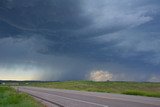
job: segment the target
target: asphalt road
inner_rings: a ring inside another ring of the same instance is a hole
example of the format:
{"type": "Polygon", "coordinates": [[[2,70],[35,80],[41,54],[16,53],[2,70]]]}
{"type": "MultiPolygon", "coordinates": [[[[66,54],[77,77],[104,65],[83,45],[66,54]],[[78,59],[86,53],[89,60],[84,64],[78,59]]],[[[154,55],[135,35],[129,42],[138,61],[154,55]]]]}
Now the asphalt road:
{"type": "MultiPolygon", "coordinates": [[[[55,89],[44,88],[28,87],[18,87],[18,90],[29,94],[47,103],[54,104],[58,107],[160,107],[160,98],[143,97],[139,96],[122,95],[118,94],[101,93],[93,92],[86,92],[69,90],[55,89]]],[[[51,105],[49,106],[52,107],[51,105]]]]}

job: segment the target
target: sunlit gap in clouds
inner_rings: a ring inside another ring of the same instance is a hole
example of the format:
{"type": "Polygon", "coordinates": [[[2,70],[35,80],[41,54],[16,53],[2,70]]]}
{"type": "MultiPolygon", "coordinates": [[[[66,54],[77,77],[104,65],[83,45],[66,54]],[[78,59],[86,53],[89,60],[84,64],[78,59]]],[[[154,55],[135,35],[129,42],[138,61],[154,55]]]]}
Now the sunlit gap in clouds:
{"type": "Polygon", "coordinates": [[[0,66],[0,72],[1,70],[0,76],[0,80],[38,80],[39,78],[39,73],[43,71],[41,70],[37,67],[30,65],[13,65],[15,66],[11,65],[13,66],[0,66]]]}

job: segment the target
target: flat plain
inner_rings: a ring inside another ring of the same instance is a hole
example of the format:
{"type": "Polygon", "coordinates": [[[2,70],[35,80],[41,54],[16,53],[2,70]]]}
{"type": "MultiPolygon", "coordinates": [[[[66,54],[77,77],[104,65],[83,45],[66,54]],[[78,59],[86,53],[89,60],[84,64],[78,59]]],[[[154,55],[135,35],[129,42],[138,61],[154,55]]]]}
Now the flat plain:
{"type": "Polygon", "coordinates": [[[160,83],[146,82],[116,82],[110,81],[106,82],[102,82],[84,81],[66,81],[62,82],[22,82],[21,85],[24,85],[38,87],[53,88],[60,89],[75,90],[82,91],[97,92],[114,93],[123,94],[132,95],[145,96],[152,97],[156,97],[160,98],[160,83]]]}

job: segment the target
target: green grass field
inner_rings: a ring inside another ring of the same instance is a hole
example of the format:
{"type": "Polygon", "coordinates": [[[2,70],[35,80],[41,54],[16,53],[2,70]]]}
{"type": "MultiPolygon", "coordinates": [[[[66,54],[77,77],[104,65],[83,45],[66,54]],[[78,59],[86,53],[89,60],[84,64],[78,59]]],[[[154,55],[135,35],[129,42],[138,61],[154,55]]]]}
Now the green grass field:
{"type": "Polygon", "coordinates": [[[41,104],[37,102],[31,97],[25,94],[16,92],[16,90],[10,87],[6,86],[0,86],[0,107],[43,107],[42,104],[41,104]]]}
{"type": "Polygon", "coordinates": [[[132,95],[136,95],[152,97],[159,97],[160,99],[160,83],[141,82],[108,82],[102,82],[84,81],[67,81],[65,82],[30,82],[28,85],[39,87],[55,88],[60,89],[78,90],[86,91],[97,92],[117,93],[122,94],[132,95]]]}

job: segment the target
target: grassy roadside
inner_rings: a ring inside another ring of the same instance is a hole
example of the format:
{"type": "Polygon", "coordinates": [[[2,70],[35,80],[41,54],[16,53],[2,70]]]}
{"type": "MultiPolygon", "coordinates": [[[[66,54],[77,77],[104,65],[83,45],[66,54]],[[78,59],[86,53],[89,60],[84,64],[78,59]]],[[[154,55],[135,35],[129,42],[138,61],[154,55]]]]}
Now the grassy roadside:
{"type": "Polygon", "coordinates": [[[16,90],[10,87],[6,86],[0,86],[0,107],[42,107],[44,106],[34,100],[33,98],[25,94],[21,93],[17,93],[16,90]]]}
{"type": "Polygon", "coordinates": [[[78,90],[86,91],[97,92],[117,93],[121,94],[134,95],[145,96],[152,97],[156,97],[160,98],[160,83],[141,82],[102,82],[84,81],[68,81],[64,82],[31,82],[27,84],[31,86],[41,87],[54,88],[61,89],[78,90]]]}

